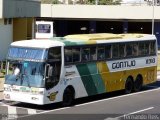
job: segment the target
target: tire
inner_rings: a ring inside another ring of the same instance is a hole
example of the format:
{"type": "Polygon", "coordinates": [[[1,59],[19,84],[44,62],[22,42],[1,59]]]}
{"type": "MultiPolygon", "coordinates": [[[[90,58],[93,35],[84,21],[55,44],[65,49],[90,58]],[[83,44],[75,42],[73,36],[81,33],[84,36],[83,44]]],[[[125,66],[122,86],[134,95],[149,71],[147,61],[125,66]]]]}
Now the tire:
{"type": "Polygon", "coordinates": [[[75,94],[74,89],[68,88],[66,88],[63,95],[63,100],[62,105],[65,106],[69,106],[73,105],[75,97],[75,94]]]}
{"type": "Polygon", "coordinates": [[[134,91],[137,92],[141,90],[142,89],[143,81],[142,77],[139,75],[136,77],[136,79],[134,83],[134,91]]]}
{"type": "Polygon", "coordinates": [[[129,77],[128,77],[125,84],[125,93],[128,94],[132,92],[133,88],[133,82],[131,78],[129,77]]]}

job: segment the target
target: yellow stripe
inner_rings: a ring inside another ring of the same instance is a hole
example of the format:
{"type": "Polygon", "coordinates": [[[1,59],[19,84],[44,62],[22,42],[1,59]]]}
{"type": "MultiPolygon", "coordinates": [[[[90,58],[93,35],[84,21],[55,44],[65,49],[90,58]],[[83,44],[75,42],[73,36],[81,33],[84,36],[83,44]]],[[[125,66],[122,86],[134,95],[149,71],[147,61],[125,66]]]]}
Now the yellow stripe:
{"type": "Polygon", "coordinates": [[[116,91],[117,90],[121,90],[125,88],[125,83],[126,79],[130,76],[132,76],[135,81],[137,75],[140,74],[142,75],[143,79],[143,83],[144,85],[154,82],[156,80],[157,72],[156,73],[157,68],[155,67],[151,67],[138,69],[130,70],[115,72],[109,72],[109,70],[107,64],[104,62],[97,62],[97,66],[99,73],[100,74],[102,79],[105,84],[106,92],[116,91]]]}

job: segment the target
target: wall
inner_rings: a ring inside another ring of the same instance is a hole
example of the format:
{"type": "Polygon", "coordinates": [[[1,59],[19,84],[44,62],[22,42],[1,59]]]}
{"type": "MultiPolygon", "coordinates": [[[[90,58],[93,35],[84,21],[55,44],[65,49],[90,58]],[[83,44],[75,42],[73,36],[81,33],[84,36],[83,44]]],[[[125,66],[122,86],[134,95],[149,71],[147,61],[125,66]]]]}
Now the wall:
{"type": "Polygon", "coordinates": [[[28,39],[27,38],[27,19],[25,18],[14,18],[13,21],[13,41],[24,40],[28,39]]]}
{"type": "MultiPolygon", "coordinates": [[[[66,18],[73,19],[71,18],[77,19],[81,19],[79,18],[86,19],[111,19],[109,20],[118,19],[131,19],[138,20],[136,19],[143,20],[151,20],[153,15],[153,7],[151,6],[131,6],[109,5],[56,5],[46,4],[42,4],[41,7],[41,17],[45,17],[62,18],[66,18]]],[[[154,11],[155,17],[155,19],[160,19],[160,13],[159,15],[160,8],[159,6],[155,6],[154,8],[155,12],[154,11]]]]}
{"type": "Polygon", "coordinates": [[[2,9],[2,16],[0,16],[2,18],[9,18],[24,17],[39,17],[40,15],[40,2],[39,0],[35,1],[37,0],[0,0],[1,1],[3,1],[3,7],[4,8],[0,9],[0,12],[2,9]]]}
{"type": "Polygon", "coordinates": [[[3,0],[0,0],[0,18],[2,18],[3,14],[3,9],[2,11],[3,7],[3,0]]]}
{"type": "Polygon", "coordinates": [[[4,60],[6,57],[8,50],[8,48],[9,46],[12,41],[12,28],[13,30],[12,25],[0,25],[0,60],[4,60]]]}

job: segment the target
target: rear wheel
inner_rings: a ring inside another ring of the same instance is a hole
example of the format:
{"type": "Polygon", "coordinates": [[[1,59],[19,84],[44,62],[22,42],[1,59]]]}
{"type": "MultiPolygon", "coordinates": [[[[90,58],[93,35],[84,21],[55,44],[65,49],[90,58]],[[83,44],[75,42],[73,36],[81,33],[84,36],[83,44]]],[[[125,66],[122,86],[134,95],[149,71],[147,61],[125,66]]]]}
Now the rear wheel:
{"type": "Polygon", "coordinates": [[[125,84],[125,93],[128,94],[132,92],[133,88],[133,82],[131,78],[129,77],[128,77],[125,84]]]}
{"type": "Polygon", "coordinates": [[[142,89],[143,81],[142,77],[139,75],[136,77],[136,79],[134,83],[134,91],[137,92],[141,90],[142,89]]]}
{"type": "Polygon", "coordinates": [[[63,106],[69,106],[73,105],[74,100],[75,98],[75,94],[74,89],[68,88],[66,88],[63,95],[63,106]]]}

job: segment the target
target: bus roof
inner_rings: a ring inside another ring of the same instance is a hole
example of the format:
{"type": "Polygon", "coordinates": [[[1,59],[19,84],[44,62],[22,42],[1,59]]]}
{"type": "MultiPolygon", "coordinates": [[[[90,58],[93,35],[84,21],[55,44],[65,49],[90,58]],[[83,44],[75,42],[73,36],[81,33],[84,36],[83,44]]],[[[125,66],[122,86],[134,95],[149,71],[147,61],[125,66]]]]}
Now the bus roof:
{"type": "Polygon", "coordinates": [[[18,41],[11,43],[11,46],[24,47],[40,48],[47,48],[59,46],[64,46],[64,43],[63,43],[59,41],[55,41],[47,39],[42,39],[40,40],[34,39],[32,40],[28,40],[18,41]]]}
{"type": "Polygon", "coordinates": [[[151,40],[156,40],[155,36],[154,35],[146,34],[129,34],[131,33],[124,34],[120,34],[104,33],[98,33],[94,34],[85,34],[73,35],[69,35],[65,36],[61,41],[66,45],[64,46],[77,45],[83,44],[81,45],[88,44],[92,44],[105,43],[122,42],[136,41],[151,40]]]}
{"type": "Polygon", "coordinates": [[[137,33],[133,34],[129,33],[125,34],[119,34],[105,33],[97,33],[95,34],[83,34],[73,35],[69,35],[65,36],[65,38],[70,39],[78,39],[90,41],[91,40],[106,40],[121,39],[128,39],[139,38],[143,38],[147,36],[150,36],[150,34],[135,34],[137,33]]]}
{"type": "Polygon", "coordinates": [[[98,33],[96,34],[84,34],[72,35],[68,35],[64,37],[56,37],[49,39],[44,39],[36,40],[38,39],[30,40],[26,40],[14,42],[10,45],[12,46],[27,47],[40,48],[47,48],[59,46],[72,46],[81,45],[94,44],[105,43],[122,42],[137,41],[150,40],[154,40],[157,38],[153,35],[147,34],[121,34],[103,33],[98,33]]]}

